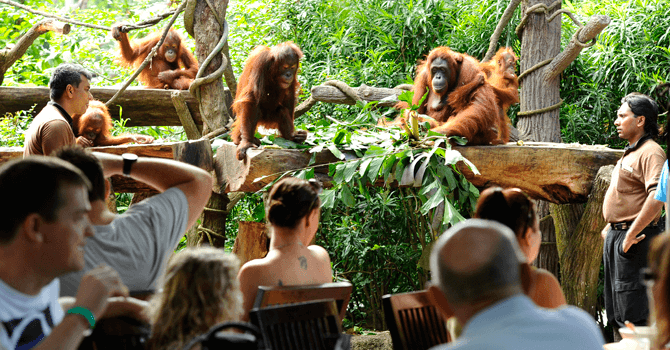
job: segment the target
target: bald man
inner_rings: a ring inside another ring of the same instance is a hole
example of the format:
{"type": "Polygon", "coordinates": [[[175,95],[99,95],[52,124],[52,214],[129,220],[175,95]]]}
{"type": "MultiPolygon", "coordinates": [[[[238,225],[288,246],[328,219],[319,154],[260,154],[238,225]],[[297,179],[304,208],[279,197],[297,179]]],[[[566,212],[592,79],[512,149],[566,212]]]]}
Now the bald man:
{"type": "Polygon", "coordinates": [[[520,276],[520,265],[527,260],[519,247],[515,236],[509,228],[496,222],[477,219],[471,219],[454,226],[442,234],[434,246],[430,259],[432,279],[429,294],[433,303],[446,317],[455,316],[464,326],[462,336],[455,343],[436,346],[431,350],[454,349],[536,349],[549,350],[602,349],[604,341],[600,330],[589,314],[575,307],[568,306],[557,309],[546,309],[538,307],[523,293],[520,276]]]}

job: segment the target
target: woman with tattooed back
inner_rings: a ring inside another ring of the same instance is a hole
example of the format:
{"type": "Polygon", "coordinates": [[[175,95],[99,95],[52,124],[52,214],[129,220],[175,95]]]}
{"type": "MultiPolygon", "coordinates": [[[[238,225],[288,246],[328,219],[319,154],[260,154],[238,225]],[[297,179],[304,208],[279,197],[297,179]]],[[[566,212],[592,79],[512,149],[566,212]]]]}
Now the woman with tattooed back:
{"type": "Polygon", "coordinates": [[[271,235],[269,252],[265,258],[249,261],[241,268],[238,277],[244,300],[244,309],[243,320],[248,320],[249,312],[253,305],[259,286],[279,286],[319,284],[332,282],[332,273],[329,256],[325,249],[316,245],[309,245],[316,233],[319,224],[320,204],[319,194],[321,190],[321,184],[315,180],[307,181],[295,178],[285,178],[276,183],[271,190],[265,205],[267,219],[271,226],[271,235]]]}

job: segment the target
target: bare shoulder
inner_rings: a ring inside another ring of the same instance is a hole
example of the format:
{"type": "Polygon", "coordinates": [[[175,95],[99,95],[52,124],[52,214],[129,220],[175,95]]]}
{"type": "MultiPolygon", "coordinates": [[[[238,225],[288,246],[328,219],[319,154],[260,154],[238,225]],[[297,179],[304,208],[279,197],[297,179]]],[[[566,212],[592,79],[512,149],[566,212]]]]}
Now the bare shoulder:
{"type": "Polygon", "coordinates": [[[550,308],[555,308],[566,304],[564,295],[560,285],[557,279],[553,274],[546,270],[538,268],[534,270],[534,292],[532,298],[539,306],[550,308]]]}
{"type": "Polygon", "coordinates": [[[308,248],[317,258],[322,259],[326,259],[330,262],[330,258],[328,253],[323,247],[316,245],[310,245],[308,248]]]}

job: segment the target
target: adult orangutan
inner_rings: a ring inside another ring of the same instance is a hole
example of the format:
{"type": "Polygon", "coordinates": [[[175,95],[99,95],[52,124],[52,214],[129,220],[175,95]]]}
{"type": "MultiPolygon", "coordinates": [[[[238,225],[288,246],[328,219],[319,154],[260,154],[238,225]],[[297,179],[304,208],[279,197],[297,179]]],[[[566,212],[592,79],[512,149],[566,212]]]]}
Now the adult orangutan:
{"type": "Polygon", "coordinates": [[[300,85],[297,79],[297,72],[300,61],[303,55],[298,46],[291,42],[286,42],[270,48],[265,46],[259,46],[254,49],[248,58],[245,67],[239,80],[236,96],[232,107],[233,113],[236,117],[231,135],[233,142],[238,145],[236,155],[239,160],[245,160],[247,149],[260,145],[260,140],[254,136],[258,124],[268,128],[277,128],[281,137],[300,143],[304,142],[307,136],[307,132],[303,130],[294,131],[294,111],[297,93],[300,85]]]}
{"type": "MultiPolygon", "coordinates": [[[[445,47],[439,47],[432,50],[425,61],[418,66],[413,89],[414,93],[413,104],[417,104],[428,89],[429,95],[418,110],[419,114],[425,114],[435,120],[430,122],[431,129],[449,136],[461,136],[467,139],[469,145],[482,145],[506,143],[509,139],[509,126],[498,102],[496,92],[486,79],[485,72],[481,69],[479,61],[466,54],[457,53],[445,47]]],[[[404,107],[401,103],[397,107],[404,107]]]]}
{"type": "MultiPolygon", "coordinates": [[[[140,73],[138,80],[147,88],[187,90],[198,72],[198,64],[192,53],[182,45],[182,37],[172,28],[168,33],[165,40],[148,66],[140,73]]],[[[151,50],[159,41],[162,33],[157,32],[137,41],[129,42],[127,34],[120,31],[121,25],[115,25],[112,29],[112,36],[119,41],[121,56],[118,58],[122,65],[130,67],[138,67],[144,61],[151,50]]]]}
{"type": "Polygon", "coordinates": [[[96,100],[90,101],[86,112],[82,115],[73,114],[73,126],[76,136],[76,143],[85,147],[118,145],[130,142],[134,142],[142,144],[152,143],[155,140],[151,136],[136,134],[125,134],[118,136],[111,136],[112,120],[108,110],[105,104],[96,100]]]}

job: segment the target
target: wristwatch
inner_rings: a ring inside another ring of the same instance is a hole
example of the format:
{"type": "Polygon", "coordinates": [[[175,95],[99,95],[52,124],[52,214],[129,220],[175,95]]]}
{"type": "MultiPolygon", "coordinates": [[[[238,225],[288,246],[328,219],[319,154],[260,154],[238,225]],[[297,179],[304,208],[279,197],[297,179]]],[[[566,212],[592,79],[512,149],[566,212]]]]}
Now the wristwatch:
{"type": "Polygon", "coordinates": [[[121,155],[123,160],[123,174],[128,177],[130,174],[132,165],[138,160],[138,156],[135,154],[129,153],[125,153],[121,155]]]}

